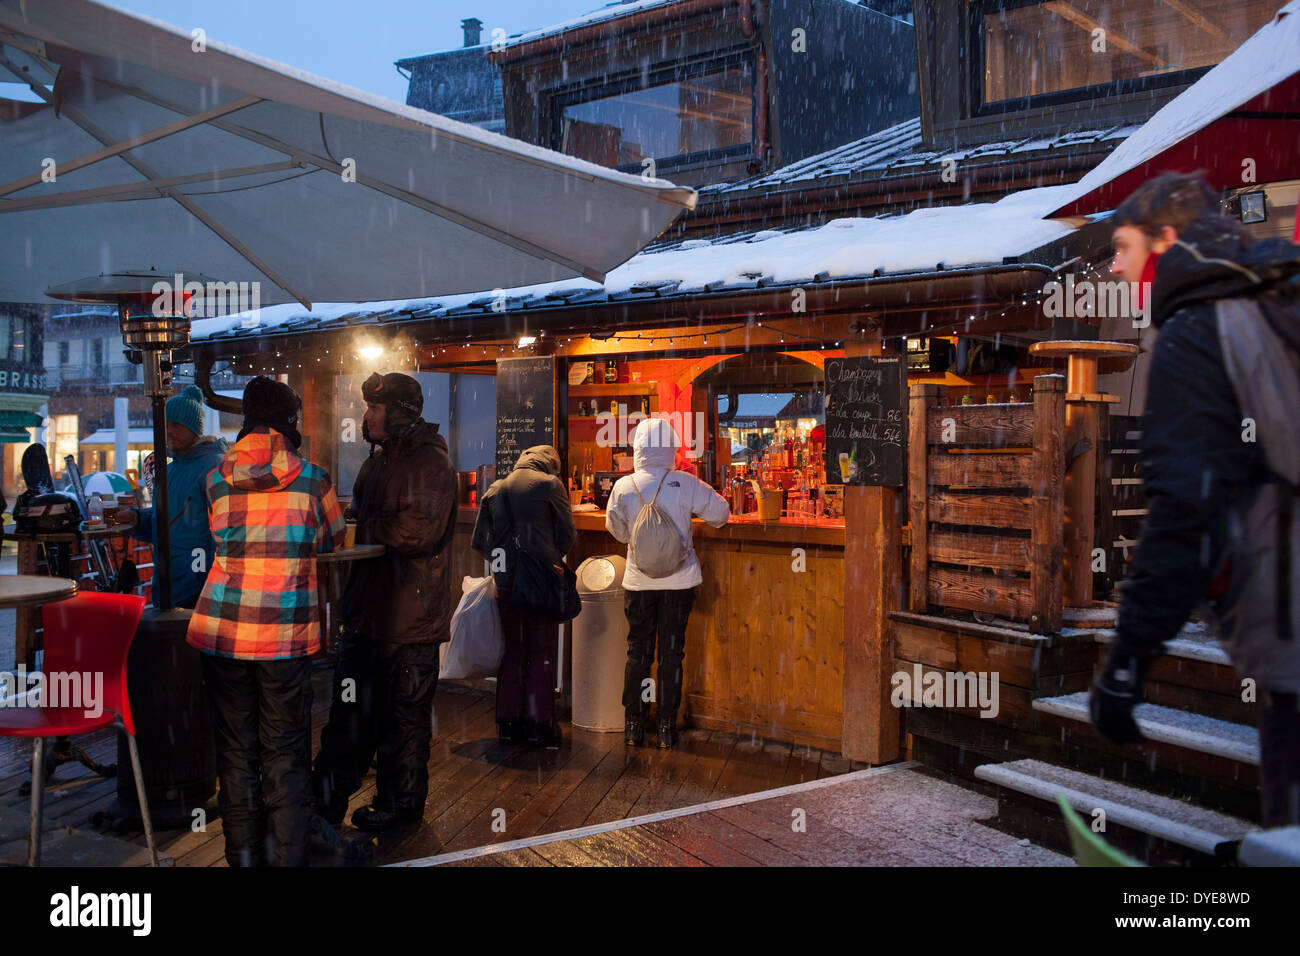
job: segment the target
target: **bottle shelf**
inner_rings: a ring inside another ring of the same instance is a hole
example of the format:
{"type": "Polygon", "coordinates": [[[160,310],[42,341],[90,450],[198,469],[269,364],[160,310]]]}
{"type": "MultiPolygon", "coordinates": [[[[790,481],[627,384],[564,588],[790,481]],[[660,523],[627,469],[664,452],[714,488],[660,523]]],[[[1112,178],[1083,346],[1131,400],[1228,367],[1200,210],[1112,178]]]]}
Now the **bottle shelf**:
{"type": "Polygon", "coordinates": [[[634,396],[657,395],[657,383],[635,383],[592,383],[569,386],[568,394],[570,398],[634,396]]]}

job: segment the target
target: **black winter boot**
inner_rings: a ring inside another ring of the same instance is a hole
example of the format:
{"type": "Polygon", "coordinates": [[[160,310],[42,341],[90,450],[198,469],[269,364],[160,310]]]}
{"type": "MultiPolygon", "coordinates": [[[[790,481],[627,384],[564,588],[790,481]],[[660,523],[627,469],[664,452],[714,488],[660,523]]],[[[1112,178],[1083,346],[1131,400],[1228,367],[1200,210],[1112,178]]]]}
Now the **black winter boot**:
{"type": "Polygon", "coordinates": [[[628,747],[640,747],[644,746],[645,740],[645,732],[644,719],[639,717],[625,719],[625,745],[628,747]]]}
{"type": "Polygon", "coordinates": [[[657,735],[657,745],[659,749],[670,749],[678,742],[678,736],[675,727],[675,720],[671,719],[659,719],[657,726],[658,730],[657,735]]]}

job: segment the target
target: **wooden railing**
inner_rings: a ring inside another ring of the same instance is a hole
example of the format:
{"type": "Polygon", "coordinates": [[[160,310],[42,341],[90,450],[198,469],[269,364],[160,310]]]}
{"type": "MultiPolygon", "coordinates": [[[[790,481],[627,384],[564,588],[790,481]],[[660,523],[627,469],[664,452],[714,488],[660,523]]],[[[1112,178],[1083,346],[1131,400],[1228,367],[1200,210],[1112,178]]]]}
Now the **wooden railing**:
{"type": "Polygon", "coordinates": [[[918,614],[940,607],[978,612],[1027,623],[1033,632],[1052,633],[1061,627],[1062,598],[1065,378],[1057,374],[1035,378],[1033,403],[947,407],[939,405],[939,385],[915,385],[910,389],[908,478],[911,549],[909,608],[918,614]]]}

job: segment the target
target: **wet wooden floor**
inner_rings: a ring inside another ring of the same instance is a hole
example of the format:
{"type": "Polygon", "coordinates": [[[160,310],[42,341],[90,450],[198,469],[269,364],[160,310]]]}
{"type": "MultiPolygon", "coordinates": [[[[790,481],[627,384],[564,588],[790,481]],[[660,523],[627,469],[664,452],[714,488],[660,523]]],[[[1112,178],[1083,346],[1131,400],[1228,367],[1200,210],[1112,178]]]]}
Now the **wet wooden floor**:
{"type": "Polygon", "coordinates": [[[996,815],[996,800],[939,778],[914,764],[904,763],[752,796],[716,800],[671,814],[658,814],[613,824],[592,834],[590,827],[575,833],[538,837],[496,850],[448,855],[418,862],[424,865],[511,867],[583,866],[726,867],[863,866],[1070,866],[1071,859],[987,826],[984,821],[996,815]]]}
{"type": "MultiPolygon", "coordinates": [[[[435,706],[437,721],[430,759],[430,792],[422,823],[377,838],[377,863],[397,862],[638,816],[845,773],[854,768],[842,756],[718,731],[686,730],[676,750],[626,749],[621,735],[578,731],[565,724],[563,748],[553,752],[497,743],[493,695],[454,684],[440,685],[435,706]]],[[[116,780],[95,777],[78,764],[64,764],[45,794],[45,832],[64,836],[69,826],[90,836],[103,833],[90,824],[93,815],[114,803],[116,780]]],[[[179,866],[224,866],[224,837],[214,808],[204,831],[159,831],[158,848],[179,866]]],[[[30,769],[31,742],[0,738],[0,813],[25,820],[29,799],[18,792],[30,769]]],[[[116,761],[116,743],[111,730],[78,739],[96,761],[116,761]]],[[[328,668],[315,673],[316,693],[312,735],[316,744],[328,710],[328,668]]],[[[349,812],[369,803],[375,791],[373,771],[352,801],[349,812]]],[[[17,834],[3,833],[0,851],[15,851],[17,834]]],[[[143,832],[117,834],[120,839],[144,847],[143,832]]]]}

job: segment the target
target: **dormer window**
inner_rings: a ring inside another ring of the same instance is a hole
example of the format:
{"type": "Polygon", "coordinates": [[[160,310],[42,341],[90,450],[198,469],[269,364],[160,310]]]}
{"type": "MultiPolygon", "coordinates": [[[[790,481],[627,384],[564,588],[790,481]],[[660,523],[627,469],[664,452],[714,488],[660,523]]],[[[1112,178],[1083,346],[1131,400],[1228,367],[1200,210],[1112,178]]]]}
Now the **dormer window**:
{"type": "Polygon", "coordinates": [[[550,96],[552,149],[608,167],[641,173],[647,159],[653,159],[657,170],[733,156],[749,156],[753,150],[755,97],[751,53],[740,52],[699,62],[671,64],[647,71],[631,71],[598,84],[558,90],[550,96]]]}
{"type": "Polygon", "coordinates": [[[1283,3],[1274,0],[977,0],[971,3],[972,115],[996,113],[1189,83],[1214,66],[1273,17],[1283,3]]]}

